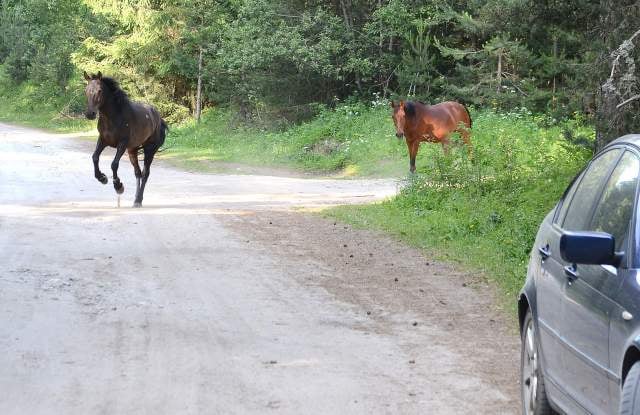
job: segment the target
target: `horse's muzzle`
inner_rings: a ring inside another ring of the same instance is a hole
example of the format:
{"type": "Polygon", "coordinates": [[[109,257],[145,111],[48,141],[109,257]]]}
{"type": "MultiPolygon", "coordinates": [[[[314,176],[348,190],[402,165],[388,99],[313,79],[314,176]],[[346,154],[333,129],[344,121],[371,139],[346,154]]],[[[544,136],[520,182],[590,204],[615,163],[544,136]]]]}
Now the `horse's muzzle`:
{"type": "Polygon", "coordinates": [[[96,117],[96,112],[86,112],[85,114],[86,118],[90,120],[94,120],[96,117]]]}
{"type": "Polygon", "coordinates": [[[396,136],[398,139],[402,139],[404,137],[404,133],[397,132],[396,135],[396,136]]]}

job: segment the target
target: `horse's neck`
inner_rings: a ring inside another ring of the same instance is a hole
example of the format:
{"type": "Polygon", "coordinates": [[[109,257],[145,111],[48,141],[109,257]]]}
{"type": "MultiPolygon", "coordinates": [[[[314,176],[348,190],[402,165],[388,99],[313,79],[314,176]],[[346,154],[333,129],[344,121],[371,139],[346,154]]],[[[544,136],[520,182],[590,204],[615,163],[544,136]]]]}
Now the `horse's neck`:
{"type": "Polygon", "coordinates": [[[123,112],[123,106],[116,104],[112,96],[110,96],[108,101],[104,103],[100,110],[100,116],[104,118],[105,121],[109,124],[115,123],[122,118],[123,112]]]}
{"type": "Polygon", "coordinates": [[[428,104],[421,103],[417,103],[419,104],[416,104],[416,113],[420,113],[424,114],[425,113],[429,113],[432,106],[428,104]]]}

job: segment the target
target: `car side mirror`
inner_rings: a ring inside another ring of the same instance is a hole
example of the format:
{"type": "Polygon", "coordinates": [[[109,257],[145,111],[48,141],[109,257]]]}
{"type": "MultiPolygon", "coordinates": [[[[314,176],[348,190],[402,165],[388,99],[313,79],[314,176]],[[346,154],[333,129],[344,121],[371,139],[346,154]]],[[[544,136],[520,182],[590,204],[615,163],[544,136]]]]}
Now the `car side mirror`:
{"type": "Polygon", "coordinates": [[[560,238],[560,254],[563,259],[568,262],[578,264],[610,265],[618,267],[620,264],[624,254],[615,252],[615,239],[612,235],[602,232],[595,232],[581,231],[577,232],[565,231],[560,238]]]}

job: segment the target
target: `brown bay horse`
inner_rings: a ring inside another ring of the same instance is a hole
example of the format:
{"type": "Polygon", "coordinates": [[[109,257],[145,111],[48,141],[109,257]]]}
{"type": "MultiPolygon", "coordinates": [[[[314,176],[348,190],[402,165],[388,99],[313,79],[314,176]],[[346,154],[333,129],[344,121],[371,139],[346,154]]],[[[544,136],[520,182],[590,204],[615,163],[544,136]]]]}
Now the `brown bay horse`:
{"type": "Polygon", "coordinates": [[[415,162],[420,142],[425,142],[441,143],[446,155],[450,144],[450,135],[455,132],[459,133],[471,152],[470,131],[472,124],[470,115],[466,107],[460,103],[449,101],[433,105],[429,105],[416,101],[401,101],[397,104],[392,101],[393,113],[392,117],[396,128],[396,136],[400,139],[405,138],[409,152],[410,160],[410,172],[414,173],[416,169],[415,162]]]}
{"type": "Polygon", "coordinates": [[[88,119],[93,120],[98,116],[98,122],[97,126],[99,134],[96,147],[92,157],[94,166],[94,173],[97,180],[104,184],[108,182],[107,176],[99,170],[99,157],[106,146],[116,147],[116,155],[111,164],[114,188],[118,194],[124,193],[124,187],[117,174],[120,160],[126,150],[133,167],[137,182],[134,207],[141,207],[144,191],[150,172],[150,166],[157,151],[164,143],[168,127],[155,108],[149,105],[131,101],[114,79],[102,76],[101,72],[95,75],[89,76],[85,71],[84,76],[87,82],[85,92],[87,99],[87,110],[85,114],[88,119]],[[138,152],[144,152],[144,170],[141,171],[138,161],[138,152]]]}

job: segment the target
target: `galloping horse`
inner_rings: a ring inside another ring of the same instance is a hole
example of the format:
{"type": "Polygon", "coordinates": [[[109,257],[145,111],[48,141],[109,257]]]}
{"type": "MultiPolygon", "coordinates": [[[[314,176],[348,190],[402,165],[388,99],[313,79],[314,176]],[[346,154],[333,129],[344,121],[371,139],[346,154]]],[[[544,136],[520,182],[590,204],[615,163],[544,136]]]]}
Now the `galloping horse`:
{"type": "Polygon", "coordinates": [[[443,151],[448,154],[449,137],[452,132],[458,132],[471,152],[471,143],[469,137],[469,130],[472,125],[470,115],[465,106],[459,103],[450,101],[434,105],[427,105],[420,102],[408,101],[401,101],[396,105],[392,100],[393,113],[392,117],[396,128],[396,135],[400,140],[405,136],[410,158],[410,172],[414,173],[416,169],[415,162],[420,142],[424,141],[428,142],[441,143],[443,147],[443,151]]]}
{"type": "Polygon", "coordinates": [[[114,79],[102,76],[101,72],[90,76],[84,71],[84,77],[88,83],[85,90],[88,104],[85,114],[87,119],[94,120],[98,114],[98,129],[99,135],[96,147],[92,157],[94,166],[94,173],[97,180],[104,184],[108,182],[107,176],[99,170],[99,157],[106,146],[116,147],[116,154],[111,166],[113,174],[113,183],[115,191],[119,194],[124,193],[124,187],[117,174],[120,159],[126,150],[132,163],[137,181],[136,195],[133,207],[141,207],[145,186],[150,174],[150,167],[155,154],[164,143],[168,127],[155,108],[149,105],[132,102],[114,79]],[[144,151],[144,171],[141,171],[138,162],[138,155],[140,151],[144,151]]]}

